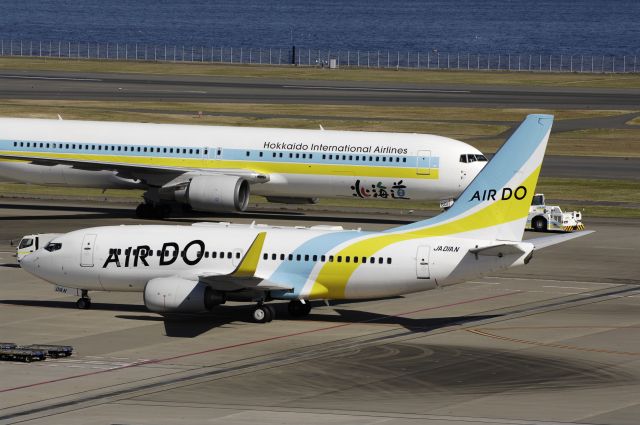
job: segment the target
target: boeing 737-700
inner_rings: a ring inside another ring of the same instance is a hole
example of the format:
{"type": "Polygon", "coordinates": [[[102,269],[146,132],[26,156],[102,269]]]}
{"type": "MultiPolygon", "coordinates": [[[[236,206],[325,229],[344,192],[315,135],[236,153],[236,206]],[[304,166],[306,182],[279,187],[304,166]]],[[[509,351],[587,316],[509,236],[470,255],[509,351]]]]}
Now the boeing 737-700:
{"type": "Polygon", "coordinates": [[[161,217],[167,214],[172,203],[184,203],[199,211],[243,211],[247,207],[250,192],[267,197],[271,202],[306,203],[320,197],[338,197],[354,199],[419,200],[443,200],[456,198],[486,163],[486,158],[476,149],[462,142],[441,136],[397,133],[235,127],[1,118],[0,123],[0,177],[26,183],[105,188],[140,188],[145,190],[144,201],[136,210],[139,217],[161,217]]]}
{"type": "Polygon", "coordinates": [[[550,236],[522,241],[525,223],[538,178],[553,119],[550,115],[530,115],[465,190],[451,208],[436,217],[380,232],[352,230],[323,226],[307,228],[279,227],[261,225],[197,224],[190,226],[157,226],[153,225],[97,227],[74,231],[54,238],[44,247],[24,257],[21,263],[25,270],[63,288],[75,288],[83,291],[77,307],[86,308],[90,306],[88,291],[134,291],[143,293],[145,306],[152,311],[165,314],[207,311],[228,300],[258,302],[252,314],[255,321],[264,322],[273,319],[274,311],[269,300],[289,300],[289,312],[295,316],[308,314],[310,307],[309,300],[364,299],[396,296],[455,284],[529,262],[535,250],[590,233],[582,232],[550,236]]]}

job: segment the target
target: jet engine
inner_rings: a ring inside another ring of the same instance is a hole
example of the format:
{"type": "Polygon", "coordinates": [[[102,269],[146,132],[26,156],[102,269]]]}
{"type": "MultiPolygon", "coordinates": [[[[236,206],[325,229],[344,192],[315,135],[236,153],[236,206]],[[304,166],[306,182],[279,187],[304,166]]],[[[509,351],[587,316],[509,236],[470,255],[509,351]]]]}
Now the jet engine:
{"type": "Polygon", "coordinates": [[[145,306],[151,311],[159,313],[195,313],[208,311],[217,305],[222,304],[226,301],[224,293],[216,291],[204,283],[175,277],[157,278],[151,280],[146,284],[143,295],[145,306]]]}
{"type": "Polygon", "coordinates": [[[190,205],[195,211],[216,212],[244,211],[248,205],[250,193],[250,186],[248,181],[242,177],[227,175],[198,175],[183,183],[176,187],[174,194],[176,200],[190,205]]]}

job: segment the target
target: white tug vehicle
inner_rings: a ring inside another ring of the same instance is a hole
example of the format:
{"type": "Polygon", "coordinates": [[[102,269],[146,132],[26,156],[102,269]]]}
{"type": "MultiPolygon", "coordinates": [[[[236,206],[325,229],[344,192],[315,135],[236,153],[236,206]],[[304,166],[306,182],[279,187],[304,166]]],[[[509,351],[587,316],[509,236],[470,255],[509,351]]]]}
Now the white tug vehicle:
{"type": "Polygon", "coordinates": [[[526,225],[526,229],[542,232],[547,231],[557,231],[572,232],[578,230],[583,230],[585,227],[582,222],[582,216],[581,211],[563,212],[559,206],[550,206],[545,204],[545,199],[544,194],[535,194],[530,207],[526,225]]]}

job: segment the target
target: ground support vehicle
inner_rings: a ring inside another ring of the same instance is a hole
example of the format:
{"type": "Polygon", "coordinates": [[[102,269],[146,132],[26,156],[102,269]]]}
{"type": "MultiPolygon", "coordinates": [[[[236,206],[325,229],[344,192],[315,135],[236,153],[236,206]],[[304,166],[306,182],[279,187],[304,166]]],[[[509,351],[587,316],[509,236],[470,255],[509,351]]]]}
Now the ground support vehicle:
{"type": "Polygon", "coordinates": [[[16,253],[17,262],[19,263],[25,256],[30,254],[41,247],[46,245],[50,241],[54,238],[60,234],[50,233],[48,234],[35,234],[27,235],[23,236],[19,243],[17,248],[16,253]]]}
{"type": "Polygon", "coordinates": [[[48,357],[54,358],[71,356],[73,351],[73,347],[71,346],[56,345],[38,344],[33,344],[21,347],[21,348],[27,349],[40,350],[46,352],[48,357]]]}
{"type": "Polygon", "coordinates": [[[13,348],[0,348],[0,360],[11,361],[15,361],[30,362],[35,360],[37,361],[41,361],[46,359],[47,355],[46,351],[19,347],[13,348]]]}
{"type": "Polygon", "coordinates": [[[582,216],[581,211],[563,212],[559,206],[552,206],[546,205],[544,194],[535,194],[532,200],[525,228],[529,230],[540,231],[557,231],[572,232],[578,230],[583,230],[585,227],[582,222],[582,216]]]}

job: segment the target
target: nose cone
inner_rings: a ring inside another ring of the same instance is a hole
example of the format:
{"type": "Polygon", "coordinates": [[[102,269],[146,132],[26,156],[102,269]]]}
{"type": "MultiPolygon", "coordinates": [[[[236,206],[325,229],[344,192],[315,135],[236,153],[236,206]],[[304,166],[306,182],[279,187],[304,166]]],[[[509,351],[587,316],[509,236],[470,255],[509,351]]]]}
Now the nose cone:
{"type": "Polygon", "coordinates": [[[20,262],[20,265],[23,269],[32,274],[37,275],[36,271],[39,266],[39,253],[35,252],[25,256],[20,262]]]}

